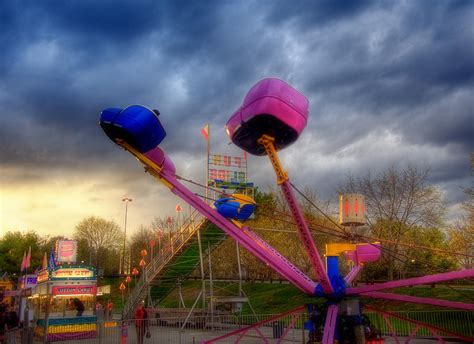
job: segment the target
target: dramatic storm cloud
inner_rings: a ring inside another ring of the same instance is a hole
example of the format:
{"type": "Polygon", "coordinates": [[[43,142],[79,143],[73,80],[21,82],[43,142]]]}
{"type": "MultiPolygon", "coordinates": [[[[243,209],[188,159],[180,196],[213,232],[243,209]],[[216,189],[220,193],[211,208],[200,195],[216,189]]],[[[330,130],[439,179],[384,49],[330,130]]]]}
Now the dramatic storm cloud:
{"type": "MultiPolygon", "coordinates": [[[[335,188],[350,172],[356,176],[394,166],[402,168],[410,164],[431,168],[431,182],[442,190],[453,215],[464,198],[461,187],[471,184],[469,155],[474,145],[474,4],[469,1],[399,1],[238,1],[6,1],[0,12],[0,100],[2,124],[0,128],[1,189],[1,232],[13,229],[33,229],[49,234],[70,233],[83,216],[96,215],[122,223],[124,213],[121,198],[126,194],[133,198],[129,215],[131,229],[150,223],[153,217],[171,215],[178,200],[146,174],[133,157],[111,143],[98,126],[98,118],[103,108],[140,104],[159,109],[168,134],[163,146],[172,157],[181,175],[203,183],[205,170],[205,142],[198,131],[206,123],[210,123],[213,151],[217,153],[241,154],[235,146],[229,145],[223,126],[251,86],[262,77],[275,76],[286,80],[309,97],[311,109],[308,126],[298,142],[280,154],[296,184],[314,188],[322,198],[334,197],[335,188]]],[[[270,164],[265,158],[250,157],[249,176],[262,189],[275,183],[270,164]]]]}

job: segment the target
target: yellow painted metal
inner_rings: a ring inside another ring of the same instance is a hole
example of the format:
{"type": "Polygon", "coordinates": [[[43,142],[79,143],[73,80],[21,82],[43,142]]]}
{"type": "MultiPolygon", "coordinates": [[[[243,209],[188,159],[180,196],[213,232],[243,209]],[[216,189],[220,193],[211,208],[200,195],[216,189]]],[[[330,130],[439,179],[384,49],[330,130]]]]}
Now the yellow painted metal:
{"type": "Polygon", "coordinates": [[[274,144],[275,139],[268,135],[263,135],[257,142],[262,145],[263,145],[277,175],[277,184],[280,185],[284,183],[284,182],[288,180],[288,174],[283,168],[280,161],[276,150],[274,144]]]}
{"type": "Polygon", "coordinates": [[[331,244],[326,244],[326,256],[339,256],[342,252],[352,251],[356,249],[356,244],[348,243],[329,243],[331,244]]]}
{"type": "Polygon", "coordinates": [[[138,151],[127,143],[121,140],[118,140],[115,142],[131,153],[141,162],[146,166],[145,169],[147,172],[156,178],[166,186],[170,189],[173,189],[173,185],[171,184],[160,176],[160,173],[162,169],[161,166],[159,166],[143,154],[138,151]]]}
{"type": "Polygon", "coordinates": [[[233,219],[231,219],[231,222],[239,228],[242,229],[243,225],[240,221],[233,219]]]}

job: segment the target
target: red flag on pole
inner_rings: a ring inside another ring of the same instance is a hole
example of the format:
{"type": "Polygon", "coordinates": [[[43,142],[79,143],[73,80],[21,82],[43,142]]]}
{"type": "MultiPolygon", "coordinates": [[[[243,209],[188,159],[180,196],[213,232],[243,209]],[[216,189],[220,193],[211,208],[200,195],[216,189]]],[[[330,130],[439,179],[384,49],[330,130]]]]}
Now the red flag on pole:
{"type": "Polygon", "coordinates": [[[207,141],[209,138],[209,125],[207,124],[202,128],[200,130],[201,133],[207,141]]]}
{"type": "Polygon", "coordinates": [[[48,261],[46,252],[45,252],[43,257],[42,268],[43,269],[47,269],[48,265],[48,261]]]}
{"type": "Polygon", "coordinates": [[[25,270],[29,268],[31,264],[31,246],[29,246],[29,248],[28,253],[26,257],[26,261],[25,270]]]}
{"type": "Polygon", "coordinates": [[[25,268],[26,264],[26,252],[24,252],[22,260],[21,265],[20,271],[22,272],[25,268]]]}

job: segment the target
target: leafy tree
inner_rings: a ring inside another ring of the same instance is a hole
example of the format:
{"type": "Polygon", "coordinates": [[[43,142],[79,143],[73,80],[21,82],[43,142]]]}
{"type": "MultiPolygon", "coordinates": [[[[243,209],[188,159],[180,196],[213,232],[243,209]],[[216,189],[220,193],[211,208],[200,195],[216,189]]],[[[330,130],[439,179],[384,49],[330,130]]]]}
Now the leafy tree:
{"type": "Polygon", "coordinates": [[[393,257],[407,253],[397,244],[408,238],[409,234],[417,227],[432,228],[439,228],[443,223],[445,210],[440,191],[427,183],[429,169],[423,169],[414,166],[410,166],[402,170],[397,170],[392,167],[374,176],[370,173],[360,178],[349,177],[339,191],[343,193],[360,193],[365,196],[367,212],[367,222],[373,235],[379,238],[392,240],[394,244],[385,244],[386,250],[383,255],[382,263],[387,267],[388,278],[393,279],[396,268],[401,269],[400,262],[393,257]]]}
{"type": "Polygon", "coordinates": [[[31,265],[27,272],[33,272],[39,265],[40,267],[43,254],[44,241],[35,231],[29,231],[25,233],[18,231],[13,232],[9,231],[0,238],[0,271],[9,273],[10,274],[20,274],[20,267],[24,253],[29,251],[28,250],[31,246],[31,265]]]}
{"type": "MultiPolygon", "coordinates": [[[[140,225],[138,229],[132,236],[129,242],[130,251],[131,259],[131,267],[138,267],[141,259],[140,250],[146,249],[149,255],[151,254],[150,245],[150,240],[155,238],[155,232],[147,226],[140,225]]],[[[151,258],[148,256],[148,260],[151,258]]]]}
{"type": "MultiPolygon", "coordinates": [[[[465,193],[468,198],[463,204],[464,213],[460,220],[448,232],[450,249],[457,252],[465,254],[467,256],[457,256],[457,261],[460,266],[467,269],[474,267],[474,248],[474,187],[464,189],[465,193]]],[[[471,165],[474,173],[474,152],[471,156],[471,165]]]]}
{"type": "Polygon", "coordinates": [[[104,264],[109,255],[115,255],[119,253],[123,242],[124,234],[118,225],[113,221],[108,221],[99,217],[92,216],[82,219],[75,228],[74,237],[77,240],[83,243],[87,243],[87,245],[92,263],[98,271],[104,269],[104,264]]]}

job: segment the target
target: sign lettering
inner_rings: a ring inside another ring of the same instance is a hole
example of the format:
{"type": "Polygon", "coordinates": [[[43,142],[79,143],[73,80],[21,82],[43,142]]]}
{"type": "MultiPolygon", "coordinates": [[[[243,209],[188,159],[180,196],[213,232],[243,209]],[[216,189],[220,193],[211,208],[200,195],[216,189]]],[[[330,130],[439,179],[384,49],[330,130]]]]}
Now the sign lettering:
{"type": "Polygon", "coordinates": [[[95,294],[97,291],[97,287],[94,285],[87,285],[85,286],[53,286],[52,289],[52,294],[55,295],[64,295],[83,294],[95,294]]]}
{"type": "Polygon", "coordinates": [[[85,278],[94,277],[94,272],[91,270],[84,268],[60,268],[62,269],[55,270],[51,272],[51,277],[54,278],[85,278]]]}

